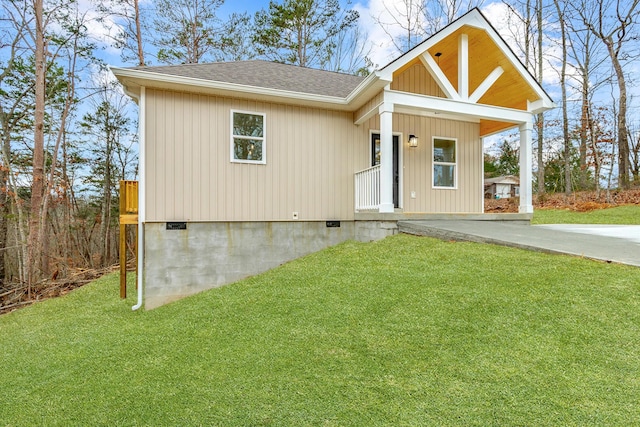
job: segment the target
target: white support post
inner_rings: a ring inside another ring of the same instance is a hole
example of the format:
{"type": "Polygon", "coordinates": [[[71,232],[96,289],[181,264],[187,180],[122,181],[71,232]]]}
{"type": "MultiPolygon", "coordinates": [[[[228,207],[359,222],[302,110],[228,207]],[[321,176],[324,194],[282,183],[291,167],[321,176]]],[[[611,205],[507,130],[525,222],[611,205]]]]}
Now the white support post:
{"type": "Polygon", "coordinates": [[[532,194],[532,139],[533,123],[531,118],[529,121],[520,125],[520,159],[520,200],[519,213],[533,213],[532,194]]]}
{"type": "Polygon", "coordinates": [[[393,104],[386,103],[381,106],[379,111],[380,117],[380,199],[379,213],[394,213],[393,192],[393,167],[392,128],[393,124],[392,120],[393,104]]]}
{"type": "Polygon", "coordinates": [[[469,96],[469,77],[468,34],[462,34],[459,36],[458,59],[458,91],[459,95],[462,100],[468,100],[469,96]]]}

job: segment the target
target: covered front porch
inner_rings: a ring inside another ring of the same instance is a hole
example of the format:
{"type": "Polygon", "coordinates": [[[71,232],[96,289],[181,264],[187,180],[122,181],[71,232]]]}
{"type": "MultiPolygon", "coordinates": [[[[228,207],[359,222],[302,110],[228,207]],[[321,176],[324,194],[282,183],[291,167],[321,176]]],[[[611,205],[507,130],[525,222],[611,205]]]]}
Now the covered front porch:
{"type": "Polygon", "coordinates": [[[406,54],[375,73],[378,79],[387,84],[378,94],[354,113],[354,124],[378,138],[379,150],[366,168],[357,168],[354,177],[355,218],[383,217],[400,219],[436,215],[491,218],[484,214],[484,194],[483,147],[485,138],[509,129],[519,129],[520,198],[518,219],[530,217],[533,211],[532,198],[532,144],[534,115],[553,107],[553,102],[535,79],[478,11],[472,11],[422,43],[406,54]],[[417,136],[420,142],[409,144],[409,136],[417,136]]]}

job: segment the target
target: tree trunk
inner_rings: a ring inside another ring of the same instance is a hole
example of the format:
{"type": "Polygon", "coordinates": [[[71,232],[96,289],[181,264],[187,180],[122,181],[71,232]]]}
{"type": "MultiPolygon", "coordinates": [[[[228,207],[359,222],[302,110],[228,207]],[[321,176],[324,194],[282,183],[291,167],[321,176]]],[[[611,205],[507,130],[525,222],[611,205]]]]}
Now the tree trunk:
{"type": "MultiPolygon", "coordinates": [[[[589,123],[588,119],[589,115],[588,80],[588,75],[584,67],[582,70],[581,97],[582,106],[581,107],[580,130],[579,134],[580,142],[579,150],[580,160],[580,168],[579,185],[581,190],[586,190],[588,186],[587,179],[587,132],[589,128],[589,123]]],[[[597,181],[599,180],[599,173],[595,174],[596,185],[598,185],[597,181]]]]}
{"type": "MultiPolygon", "coordinates": [[[[542,112],[537,115],[536,123],[538,128],[537,139],[538,157],[538,171],[537,175],[538,181],[538,193],[542,195],[545,191],[545,180],[544,153],[544,116],[542,112]]],[[[537,44],[538,50],[537,54],[538,78],[539,83],[542,84],[543,78],[543,57],[542,53],[543,43],[543,28],[542,5],[541,0],[536,2],[537,32],[537,44]]]]}
{"type": "Polygon", "coordinates": [[[141,25],[139,5],[139,0],[133,0],[134,6],[135,18],[136,36],[138,55],[139,62],[139,66],[145,66],[143,46],[142,39],[141,25]]]}
{"type": "Polygon", "coordinates": [[[562,103],[563,127],[564,151],[564,165],[565,195],[570,196],[572,192],[571,174],[572,170],[571,159],[571,143],[569,133],[569,127],[567,99],[566,76],[567,54],[567,44],[565,26],[564,13],[561,9],[558,0],[554,0],[561,30],[562,58],[562,62],[560,75],[560,79],[562,103]]]}
{"type": "Polygon", "coordinates": [[[615,71],[619,90],[618,115],[617,119],[618,169],[618,186],[625,189],[630,189],[629,168],[629,155],[628,132],[626,120],[627,106],[627,95],[625,75],[621,65],[612,39],[608,37],[605,41],[610,58],[615,71]]]}
{"type": "Polygon", "coordinates": [[[35,30],[35,97],[33,166],[31,190],[31,210],[29,220],[28,247],[26,264],[28,271],[28,297],[31,298],[31,287],[41,278],[44,261],[42,250],[43,234],[40,228],[40,222],[44,185],[44,124],[45,102],[45,65],[46,57],[45,53],[46,47],[44,35],[43,6],[43,0],[34,0],[35,30]]]}
{"type": "MultiPolygon", "coordinates": [[[[7,248],[9,206],[10,200],[8,196],[8,178],[7,174],[8,168],[5,168],[4,165],[0,165],[0,248],[7,248]]],[[[6,282],[5,259],[7,252],[5,249],[0,252],[0,289],[2,289],[1,285],[6,282]]]]}

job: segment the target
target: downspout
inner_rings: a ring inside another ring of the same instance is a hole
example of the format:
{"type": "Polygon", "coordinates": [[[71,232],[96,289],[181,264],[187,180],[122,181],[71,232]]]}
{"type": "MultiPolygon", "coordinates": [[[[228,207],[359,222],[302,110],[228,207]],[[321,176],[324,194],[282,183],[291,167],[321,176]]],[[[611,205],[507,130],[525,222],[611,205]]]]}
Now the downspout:
{"type": "Polygon", "coordinates": [[[143,304],[143,283],[144,261],[144,233],[145,211],[145,128],[146,106],[146,89],[144,86],[140,88],[140,94],[138,98],[139,110],[139,174],[138,197],[138,243],[137,241],[138,253],[137,272],[136,276],[137,286],[137,304],[131,307],[133,311],[138,310],[143,304]]]}

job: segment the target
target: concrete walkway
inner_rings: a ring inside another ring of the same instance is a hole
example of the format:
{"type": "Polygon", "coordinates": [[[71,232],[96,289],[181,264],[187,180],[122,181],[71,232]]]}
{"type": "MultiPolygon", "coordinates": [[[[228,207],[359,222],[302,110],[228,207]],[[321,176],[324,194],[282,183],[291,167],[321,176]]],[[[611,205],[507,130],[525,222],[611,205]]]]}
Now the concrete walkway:
{"type": "Polygon", "coordinates": [[[399,232],[435,237],[443,239],[489,243],[543,252],[567,254],[610,262],[626,264],[640,267],[640,226],[612,225],[532,225],[524,221],[487,221],[426,220],[422,221],[398,221],[399,232]]]}

